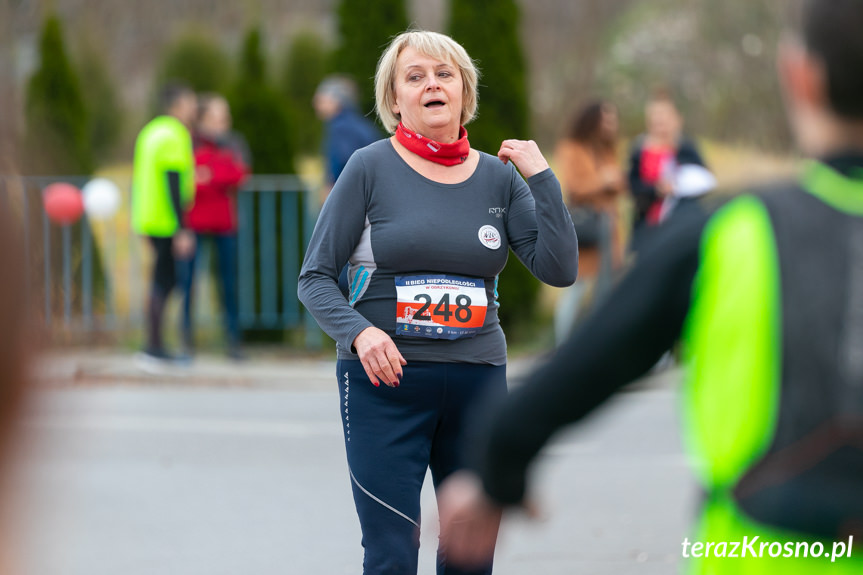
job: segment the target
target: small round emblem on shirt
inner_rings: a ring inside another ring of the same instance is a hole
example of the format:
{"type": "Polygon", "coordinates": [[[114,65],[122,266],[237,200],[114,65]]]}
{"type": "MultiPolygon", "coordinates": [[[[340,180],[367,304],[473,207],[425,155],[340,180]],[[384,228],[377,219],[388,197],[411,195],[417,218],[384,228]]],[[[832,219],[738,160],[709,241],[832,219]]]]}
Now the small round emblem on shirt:
{"type": "Polygon", "coordinates": [[[478,236],[481,243],[486,247],[493,250],[500,248],[501,244],[501,237],[499,231],[494,226],[488,225],[484,225],[479,229],[478,236]]]}

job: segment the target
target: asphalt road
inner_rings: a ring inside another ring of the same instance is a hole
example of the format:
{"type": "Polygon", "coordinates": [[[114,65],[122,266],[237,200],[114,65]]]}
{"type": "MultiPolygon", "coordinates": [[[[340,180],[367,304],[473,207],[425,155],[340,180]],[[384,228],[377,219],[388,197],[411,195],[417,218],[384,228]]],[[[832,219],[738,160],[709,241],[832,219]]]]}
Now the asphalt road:
{"type": "MultiPolygon", "coordinates": [[[[321,362],[292,369],[290,363],[277,371],[284,385],[210,385],[179,380],[159,384],[121,375],[101,377],[96,384],[61,385],[41,390],[24,424],[25,440],[16,473],[15,543],[22,575],[257,575],[361,573],[362,552],[344,453],[333,364],[321,362]]],[[[535,574],[646,575],[677,573],[682,540],[689,524],[696,492],[681,451],[673,387],[676,374],[670,371],[623,395],[579,428],[566,432],[547,450],[535,473],[534,490],[547,516],[540,523],[510,516],[505,523],[496,560],[497,575],[535,574]]],[[[423,524],[420,573],[433,575],[438,519],[429,479],[423,493],[423,524]]]]}

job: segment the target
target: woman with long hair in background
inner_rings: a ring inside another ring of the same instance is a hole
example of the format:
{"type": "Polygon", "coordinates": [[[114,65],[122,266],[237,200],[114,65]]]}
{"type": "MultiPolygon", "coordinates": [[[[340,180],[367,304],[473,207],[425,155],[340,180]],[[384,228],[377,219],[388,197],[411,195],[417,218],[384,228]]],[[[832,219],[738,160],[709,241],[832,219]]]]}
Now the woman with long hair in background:
{"type": "Polygon", "coordinates": [[[560,180],[566,204],[573,218],[579,241],[579,280],[563,293],[555,314],[555,335],[558,342],[563,341],[571,329],[589,292],[596,296],[600,278],[610,280],[612,270],[620,266],[623,259],[624,244],[620,213],[620,201],[626,190],[626,180],[617,154],[619,126],[617,108],[609,102],[595,101],[583,106],[573,120],[565,137],[558,143],[555,153],[555,167],[560,180]]]}

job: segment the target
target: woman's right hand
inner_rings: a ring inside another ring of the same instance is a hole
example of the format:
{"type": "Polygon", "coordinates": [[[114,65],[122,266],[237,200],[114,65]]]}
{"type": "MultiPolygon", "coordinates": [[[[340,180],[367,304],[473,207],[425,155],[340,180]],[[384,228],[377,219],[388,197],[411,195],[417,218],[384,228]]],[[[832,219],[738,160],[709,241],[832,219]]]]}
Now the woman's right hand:
{"type": "Polygon", "coordinates": [[[381,330],[375,327],[367,327],[354,340],[353,345],[369,379],[374,386],[379,387],[381,381],[391,387],[398,387],[403,372],[401,367],[408,364],[397,348],[391,337],[381,330]]]}
{"type": "Polygon", "coordinates": [[[611,166],[605,166],[600,171],[600,177],[603,187],[602,192],[607,193],[614,193],[622,188],[623,180],[623,176],[621,172],[617,167],[611,166]]]}
{"type": "Polygon", "coordinates": [[[663,178],[657,182],[655,187],[657,191],[658,198],[664,198],[669,196],[673,194],[673,184],[669,179],[663,178]]]}

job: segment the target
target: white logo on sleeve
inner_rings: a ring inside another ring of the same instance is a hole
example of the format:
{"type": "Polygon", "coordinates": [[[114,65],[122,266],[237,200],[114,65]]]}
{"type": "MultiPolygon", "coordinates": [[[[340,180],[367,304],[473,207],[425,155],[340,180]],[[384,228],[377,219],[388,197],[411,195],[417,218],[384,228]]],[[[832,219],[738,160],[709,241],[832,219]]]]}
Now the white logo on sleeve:
{"type": "Polygon", "coordinates": [[[501,237],[499,231],[494,226],[488,225],[484,225],[479,229],[478,236],[481,243],[486,247],[493,250],[500,248],[501,244],[501,237]]]}

